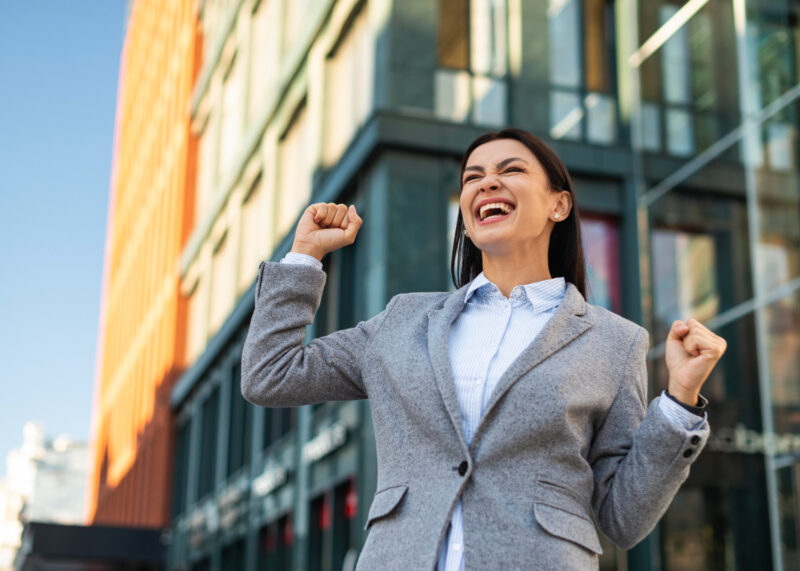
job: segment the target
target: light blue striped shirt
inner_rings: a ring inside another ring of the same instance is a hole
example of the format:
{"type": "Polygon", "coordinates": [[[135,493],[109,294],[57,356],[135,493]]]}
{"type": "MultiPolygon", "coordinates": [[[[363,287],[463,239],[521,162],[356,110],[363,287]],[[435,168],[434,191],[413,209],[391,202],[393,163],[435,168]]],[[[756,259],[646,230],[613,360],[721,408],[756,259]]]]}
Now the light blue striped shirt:
{"type": "MultiPolygon", "coordinates": [[[[470,443],[484,412],[485,406],[502,374],[540,332],[560,304],[566,292],[566,283],[563,277],[553,278],[515,287],[507,299],[481,272],[471,283],[466,292],[464,309],[451,328],[448,341],[450,358],[466,441],[470,443]]],[[[451,518],[449,532],[440,552],[438,564],[439,571],[464,571],[464,539],[461,500],[459,500],[451,518]]],[[[705,421],[667,398],[659,399],[659,408],[672,422],[688,431],[697,429],[705,421]]],[[[322,269],[321,263],[313,257],[289,252],[280,262],[285,263],[310,265],[322,269]]]]}

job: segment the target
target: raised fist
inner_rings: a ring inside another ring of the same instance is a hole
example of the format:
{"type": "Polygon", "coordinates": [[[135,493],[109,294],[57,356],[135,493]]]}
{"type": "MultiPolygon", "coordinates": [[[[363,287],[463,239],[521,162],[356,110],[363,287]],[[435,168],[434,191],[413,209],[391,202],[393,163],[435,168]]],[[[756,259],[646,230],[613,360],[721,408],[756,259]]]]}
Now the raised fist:
{"type": "Polygon", "coordinates": [[[362,224],[362,220],[357,213],[354,205],[347,206],[343,204],[325,203],[317,203],[308,206],[301,217],[296,228],[294,242],[290,251],[310,255],[319,260],[326,254],[342,247],[353,243],[362,224]]]}
{"type": "Polygon", "coordinates": [[[669,372],[669,392],[683,402],[692,406],[696,405],[701,387],[727,348],[726,340],[715,334],[696,319],[691,318],[686,321],[678,320],[673,322],[666,341],[666,362],[669,372]]]}

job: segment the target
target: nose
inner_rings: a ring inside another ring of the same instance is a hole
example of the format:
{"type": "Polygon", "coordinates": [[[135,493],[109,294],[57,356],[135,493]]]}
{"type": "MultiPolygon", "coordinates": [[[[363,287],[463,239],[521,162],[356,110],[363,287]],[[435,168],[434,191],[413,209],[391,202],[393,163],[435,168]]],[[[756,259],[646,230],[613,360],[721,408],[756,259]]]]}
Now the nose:
{"type": "Polygon", "coordinates": [[[487,175],[484,179],[479,191],[484,192],[488,190],[495,191],[499,189],[500,187],[498,182],[494,175],[487,175]]]}

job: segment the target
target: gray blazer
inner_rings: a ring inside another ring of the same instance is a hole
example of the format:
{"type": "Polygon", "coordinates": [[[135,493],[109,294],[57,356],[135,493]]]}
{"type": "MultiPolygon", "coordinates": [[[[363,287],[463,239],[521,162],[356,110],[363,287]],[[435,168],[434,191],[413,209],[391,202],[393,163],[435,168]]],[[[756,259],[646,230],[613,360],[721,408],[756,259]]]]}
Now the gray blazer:
{"type": "Polygon", "coordinates": [[[547,325],[503,375],[489,401],[470,446],[466,445],[449,357],[448,331],[464,306],[465,288],[449,293],[414,293],[395,296],[382,313],[354,327],[303,344],[305,327],[312,322],[324,286],[325,274],[314,267],[264,262],[259,269],[254,312],[242,355],[242,393],[253,404],[272,407],[295,406],[326,401],[369,398],[375,433],[378,467],[377,490],[367,516],[368,533],[356,569],[434,569],[457,498],[462,497],[466,569],[597,569],[601,550],[597,528],[622,548],[630,548],[646,536],[661,518],[708,438],[708,425],[687,434],[662,414],[655,398],[648,409],[646,357],[649,339],[646,329],[605,309],[587,303],[573,283],[547,325]]]}

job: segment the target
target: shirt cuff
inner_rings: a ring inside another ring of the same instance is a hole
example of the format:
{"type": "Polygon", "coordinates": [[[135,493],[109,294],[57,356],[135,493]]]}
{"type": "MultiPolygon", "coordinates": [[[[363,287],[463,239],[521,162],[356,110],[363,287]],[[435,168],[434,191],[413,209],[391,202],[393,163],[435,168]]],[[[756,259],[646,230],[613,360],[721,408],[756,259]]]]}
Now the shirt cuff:
{"type": "Polygon", "coordinates": [[[312,256],[306,254],[294,252],[288,252],[280,261],[280,263],[285,264],[303,265],[316,267],[317,269],[322,270],[323,268],[322,262],[312,256]]]}
{"type": "MultiPolygon", "coordinates": [[[[661,411],[668,419],[676,425],[688,431],[698,430],[707,421],[707,413],[702,409],[702,414],[691,412],[675,401],[666,391],[662,391],[658,404],[661,411]]],[[[704,409],[706,401],[702,398],[703,406],[700,408],[704,409]]]]}

